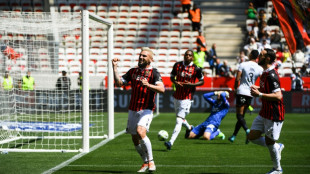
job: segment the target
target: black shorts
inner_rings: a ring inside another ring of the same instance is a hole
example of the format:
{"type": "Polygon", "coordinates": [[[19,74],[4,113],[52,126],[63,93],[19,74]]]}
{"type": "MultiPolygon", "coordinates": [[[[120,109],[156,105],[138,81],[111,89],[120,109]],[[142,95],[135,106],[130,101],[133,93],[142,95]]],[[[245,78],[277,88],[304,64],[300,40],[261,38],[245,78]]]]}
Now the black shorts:
{"type": "Polygon", "coordinates": [[[239,107],[246,105],[251,105],[251,102],[253,97],[248,96],[244,95],[241,95],[237,94],[236,97],[236,106],[239,107]]]}

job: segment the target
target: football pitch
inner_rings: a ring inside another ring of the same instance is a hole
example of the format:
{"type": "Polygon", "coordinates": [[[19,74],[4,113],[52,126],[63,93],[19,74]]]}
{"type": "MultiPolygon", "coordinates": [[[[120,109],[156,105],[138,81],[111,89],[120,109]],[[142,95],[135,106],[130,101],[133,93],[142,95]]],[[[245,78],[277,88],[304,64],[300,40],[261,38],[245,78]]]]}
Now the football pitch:
{"type": "MultiPolygon", "coordinates": [[[[220,129],[226,136],[225,140],[216,140],[208,141],[200,139],[189,140],[184,138],[185,128],[183,128],[178,138],[170,151],[165,149],[164,142],[157,139],[157,133],[161,130],[167,130],[171,136],[175,123],[175,113],[162,113],[153,120],[148,135],[152,143],[154,159],[157,169],[156,173],[167,173],[171,174],[192,173],[221,173],[256,174],[267,173],[272,167],[272,163],[269,154],[268,149],[251,143],[247,145],[245,143],[245,134],[243,130],[240,131],[234,143],[230,143],[227,139],[232,133],[236,122],[236,118],[234,113],[229,113],[222,122],[220,129]]],[[[53,172],[58,174],[79,173],[136,173],[142,164],[142,160],[136,151],[131,141],[130,135],[119,133],[117,137],[87,154],[71,153],[22,153],[12,152],[0,155],[0,174],[34,174],[54,171],[50,169],[58,169],[53,172]]],[[[310,173],[310,152],[309,148],[310,140],[310,114],[295,114],[286,114],[286,118],[282,130],[279,142],[283,143],[286,146],[282,152],[282,159],[281,161],[284,173],[293,174],[301,174],[310,173]]],[[[115,133],[122,132],[125,128],[127,120],[127,113],[115,113],[115,133]]],[[[188,122],[193,125],[197,125],[206,119],[209,113],[192,113],[186,117],[188,122]]],[[[246,120],[249,127],[258,113],[246,114],[246,120]]]]}

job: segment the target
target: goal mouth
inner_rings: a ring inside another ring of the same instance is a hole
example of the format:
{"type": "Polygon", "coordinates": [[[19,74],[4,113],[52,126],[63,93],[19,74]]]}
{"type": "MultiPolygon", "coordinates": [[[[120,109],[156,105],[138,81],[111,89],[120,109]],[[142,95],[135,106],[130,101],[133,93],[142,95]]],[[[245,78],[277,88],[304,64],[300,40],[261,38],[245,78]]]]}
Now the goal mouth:
{"type": "MultiPolygon", "coordinates": [[[[8,71],[8,77],[6,77],[7,89],[0,89],[0,151],[7,149],[18,152],[57,152],[61,151],[72,152],[88,152],[90,144],[95,145],[105,138],[114,138],[114,111],[113,92],[106,87],[107,82],[112,80],[109,66],[108,59],[111,59],[113,52],[113,23],[90,13],[86,10],[82,13],[30,12],[1,12],[0,14],[0,76],[4,76],[8,71]],[[66,89],[57,84],[64,84],[62,74],[65,70],[71,82],[66,89]]],[[[113,81],[109,85],[113,87],[113,81]]]]}

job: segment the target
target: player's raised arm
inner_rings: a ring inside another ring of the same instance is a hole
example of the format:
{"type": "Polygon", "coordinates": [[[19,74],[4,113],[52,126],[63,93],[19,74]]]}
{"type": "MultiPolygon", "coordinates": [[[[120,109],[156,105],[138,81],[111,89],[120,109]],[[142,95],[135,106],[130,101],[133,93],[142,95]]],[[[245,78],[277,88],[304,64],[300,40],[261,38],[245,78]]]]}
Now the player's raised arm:
{"type": "Polygon", "coordinates": [[[115,84],[118,88],[119,87],[123,86],[123,84],[122,80],[121,80],[118,72],[117,69],[118,62],[121,61],[117,58],[113,58],[115,59],[112,59],[112,63],[114,76],[115,84]]]}

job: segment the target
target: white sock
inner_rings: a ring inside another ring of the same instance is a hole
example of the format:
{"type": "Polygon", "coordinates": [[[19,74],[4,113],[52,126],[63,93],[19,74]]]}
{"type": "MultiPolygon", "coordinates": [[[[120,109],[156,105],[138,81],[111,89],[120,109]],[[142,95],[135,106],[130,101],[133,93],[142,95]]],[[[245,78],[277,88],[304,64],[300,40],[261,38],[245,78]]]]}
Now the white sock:
{"type": "Polygon", "coordinates": [[[274,168],[278,170],[281,170],[282,169],[280,163],[280,155],[278,149],[279,149],[279,145],[280,144],[276,143],[273,145],[269,145],[267,146],[269,150],[271,158],[273,162],[274,168]]]}
{"type": "Polygon", "coordinates": [[[187,121],[188,120],[184,119],[182,125],[186,127],[188,131],[189,129],[190,131],[191,127],[187,121]]]}
{"type": "Polygon", "coordinates": [[[145,151],[142,147],[140,143],[139,145],[135,146],[135,147],[137,151],[140,155],[144,163],[147,163],[148,162],[147,155],[145,151]]]}
{"type": "Polygon", "coordinates": [[[178,136],[178,135],[180,132],[182,127],[183,119],[178,117],[176,119],[176,124],[170,140],[171,145],[175,144],[174,143],[174,142],[178,136]]]}
{"type": "Polygon", "coordinates": [[[261,136],[260,138],[253,140],[251,140],[252,143],[266,147],[267,146],[265,141],[265,137],[261,136]]]}
{"type": "Polygon", "coordinates": [[[152,161],[153,160],[152,147],[150,140],[146,135],[141,141],[141,145],[143,148],[143,145],[146,150],[146,154],[147,154],[148,161],[152,161]]]}

